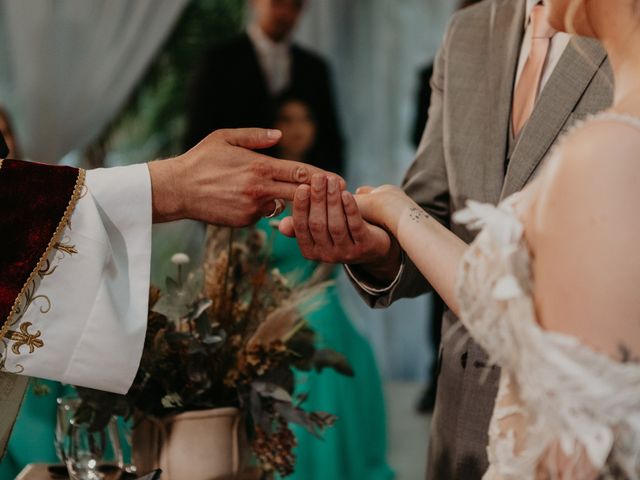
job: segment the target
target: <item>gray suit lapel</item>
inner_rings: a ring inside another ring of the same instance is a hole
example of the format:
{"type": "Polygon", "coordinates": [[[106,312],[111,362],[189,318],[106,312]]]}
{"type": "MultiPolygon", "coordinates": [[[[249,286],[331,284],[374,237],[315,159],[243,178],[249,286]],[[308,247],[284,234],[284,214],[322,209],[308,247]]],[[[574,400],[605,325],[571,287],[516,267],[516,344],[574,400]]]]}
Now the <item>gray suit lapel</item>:
{"type": "Polygon", "coordinates": [[[575,107],[606,58],[606,53],[597,41],[584,38],[574,38],[565,51],[550,79],[542,92],[532,116],[523,130],[510,161],[501,197],[504,198],[522,189],[529,180],[537,167],[547,154],[554,143],[575,107]]]}
{"type": "Polygon", "coordinates": [[[505,178],[504,166],[507,153],[509,126],[511,115],[513,88],[523,33],[526,1],[522,0],[505,0],[493,3],[489,26],[490,30],[490,48],[489,71],[493,94],[488,112],[492,112],[492,118],[486,119],[496,123],[495,128],[490,129],[492,133],[490,155],[484,161],[488,162],[487,169],[490,173],[486,178],[491,181],[491,185],[486,185],[487,200],[494,203],[498,203],[505,178]]]}

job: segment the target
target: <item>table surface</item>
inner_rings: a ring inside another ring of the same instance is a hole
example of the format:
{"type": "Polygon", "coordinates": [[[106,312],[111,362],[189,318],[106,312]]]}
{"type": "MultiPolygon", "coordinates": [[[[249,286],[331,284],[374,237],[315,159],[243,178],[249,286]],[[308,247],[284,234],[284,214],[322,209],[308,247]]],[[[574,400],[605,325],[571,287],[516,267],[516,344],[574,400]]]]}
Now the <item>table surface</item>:
{"type": "MultiPolygon", "coordinates": [[[[58,480],[69,479],[65,476],[54,476],[49,473],[48,468],[51,465],[45,464],[31,464],[26,467],[15,480],[51,480],[60,479],[58,480]]],[[[261,476],[260,472],[256,469],[252,469],[238,476],[227,477],[218,480],[259,480],[261,476]]],[[[116,472],[114,473],[105,475],[105,480],[118,480],[121,472],[116,472]]]]}
{"type": "MultiPolygon", "coordinates": [[[[68,476],[56,475],[52,475],[48,470],[49,464],[31,464],[26,467],[15,480],[48,480],[59,479],[61,480],[70,478],[68,476]]],[[[115,480],[119,478],[120,472],[118,471],[114,473],[105,475],[105,480],[115,480]]],[[[57,466],[63,468],[62,464],[57,466]]]]}

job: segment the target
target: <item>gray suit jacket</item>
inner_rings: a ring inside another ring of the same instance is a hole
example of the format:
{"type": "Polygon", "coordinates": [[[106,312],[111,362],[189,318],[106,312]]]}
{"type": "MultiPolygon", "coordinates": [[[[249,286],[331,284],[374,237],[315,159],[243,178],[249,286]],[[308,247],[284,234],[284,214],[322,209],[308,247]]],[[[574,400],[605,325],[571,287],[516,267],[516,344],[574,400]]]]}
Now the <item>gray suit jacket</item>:
{"type": "MultiPolygon", "coordinates": [[[[525,0],[487,0],[454,15],[435,63],[431,84],[433,90],[428,123],[414,163],[408,172],[404,185],[406,192],[432,215],[467,242],[474,240],[474,234],[463,226],[450,223],[452,214],[463,207],[468,199],[495,204],[521,189],[533,178],[558,137],[576,121],[610,106],[612,99],[611,73],[604,50],[593,40],[577,38],[568,46],[542,93],[530,120],[509,152],[509,127],[515,76],[524,26],[525,0]]],[[[461,479],[466,480],[480,479],[487,467],[486,449],[488,425],[494,406],[499,370],[488,366],[485,352],[469,338],[464,329],[450,330],[459,321],[448,311],[444,317],[437,399],[430,445],[428,478],[435,480],[461,479]]],[[[371,306],[384,308],[400,298],[417,296],[430,290],[430,286],[413,265],[408,263],[400,282],[387,296],[373,297],[361,292],[371,306]]]]}

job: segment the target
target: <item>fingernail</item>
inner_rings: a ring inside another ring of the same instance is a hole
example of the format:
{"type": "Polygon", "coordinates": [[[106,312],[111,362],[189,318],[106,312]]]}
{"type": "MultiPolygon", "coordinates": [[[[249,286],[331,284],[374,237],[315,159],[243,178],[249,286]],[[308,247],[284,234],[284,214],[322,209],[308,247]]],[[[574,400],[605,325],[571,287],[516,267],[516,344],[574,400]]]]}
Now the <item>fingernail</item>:
{"type": "Polygon", "coordinates": [[[281,136],[281,132],[278,130],[270,129],[268,130],[267,131],[267,137],[271,140],[276,140],[280,138],[281,136]]]}
{"type": "Polygon", "coordinates": [[[350,199],[350,193],[347,191],[343,191],[341,195],[343,203],[348,203],[350,199]]]}
{"type": "Polygon", "coordinates": [[[336,193],[338,189],[338,182],[336,178],[331,176],[328,180],[328,191],[331,195],[332,194],[336,193]]]}
{"type": "Polygon", "coordinates": [[[299,188],[297,194],[299,199],[302,200],[307,200],[309,197],[309,189],[307,188],[299,188]]]}
{"type": "Polygon", "coordinates": [[[324,176],[319,174],[315,174],[312,178],[312,182],[311,183],[312,187],[316,190],[322,190],[324,186],[324,176]]]}

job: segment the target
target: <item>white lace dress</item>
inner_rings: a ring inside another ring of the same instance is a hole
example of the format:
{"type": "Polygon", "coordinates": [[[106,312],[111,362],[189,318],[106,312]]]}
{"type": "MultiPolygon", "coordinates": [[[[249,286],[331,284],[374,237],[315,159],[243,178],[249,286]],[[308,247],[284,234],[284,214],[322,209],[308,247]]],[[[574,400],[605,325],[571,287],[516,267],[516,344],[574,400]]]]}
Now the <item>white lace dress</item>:
{"type": "MultiPolygon", "coordinates": [[[[490,426],[488,454],[490,465],[484,480],[575,479],[640,479],[640,365],[636,363],[619,363],[589,348],[573,337],[543,330],[536,320],[532,290],[533,284],[530,253],[524,237],[524,229],[515,209],[519,198],[516,194],[497,207],[470,202],[467,209],[457,213],[455,220],[482,231],[463,258],[458,284],[458,292],[462,322],[474,338],[488,353],[492,362],[501,367],[502,373],[496,405],[490,426]]],[[[597,116],[640,127],[640,120],[611,114],[597,116]]]]}

